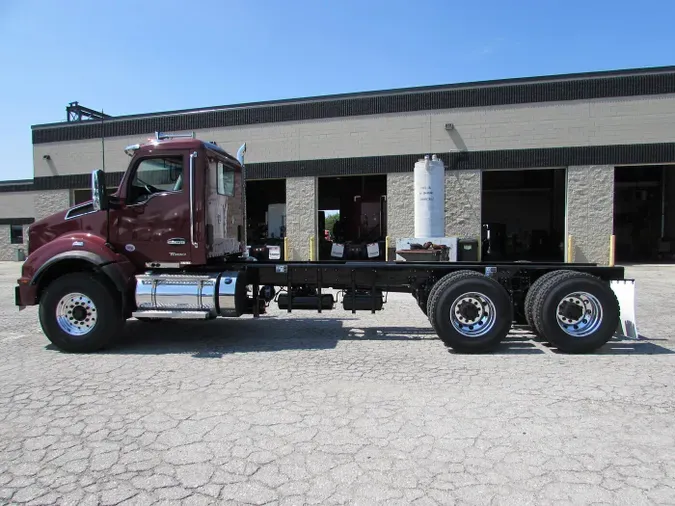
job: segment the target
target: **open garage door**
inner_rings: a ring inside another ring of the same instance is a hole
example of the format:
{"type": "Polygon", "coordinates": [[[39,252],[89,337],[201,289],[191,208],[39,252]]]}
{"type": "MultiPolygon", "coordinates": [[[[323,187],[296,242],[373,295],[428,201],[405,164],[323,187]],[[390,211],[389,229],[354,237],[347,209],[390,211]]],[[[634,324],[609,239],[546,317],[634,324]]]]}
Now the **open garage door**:
{"type": "Polygon", "coordinates": [[[246,185],[247,239],[251,255],[263,259],[267,259],[268,251],[268,246],[277,246],[283,260],[283,243],[286,233],[286,179],[273,179],[269,180],[247,180],[246,185]]]}
{"type": "Polygon", "coordinates": [[[340,259],[385,260],[385,239],[387,234],[386,217],[386,175],[367,176],[325,177],[319,178],[319,210],[318,223],[319,237],[318,248],[320,260],[340,259]]]}
{"type": "Polygon", "coordinates": [[[532,169],[534,170],[482,171],[482,259],[512,261],[520,260],[539,261],[564,261],[565,211],[565,169],[532,169]]]}
{"type": "Polygon", "coordinates": [[[675,166],[631,166],[631,167],[615,167],[614,216],[614,233],[616,237],[616,261],[624,263],[671,262],[675,260],[673,244],[675,240],[675,166]]]}

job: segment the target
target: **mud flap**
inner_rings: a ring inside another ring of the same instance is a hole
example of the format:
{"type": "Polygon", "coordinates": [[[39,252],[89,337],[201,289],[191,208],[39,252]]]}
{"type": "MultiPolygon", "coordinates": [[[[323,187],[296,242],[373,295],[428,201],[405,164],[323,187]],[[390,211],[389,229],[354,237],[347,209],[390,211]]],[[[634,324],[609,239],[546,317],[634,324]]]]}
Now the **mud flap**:
{"type": "Polygon", "coordinates": [[[625,280],[614,280],[610,282],[610,286],[616,295],[619,302],[620,312],[620,322],[618,327],[615,332],[615,335],[626,337],[633,339],[639,339],[639,335],[637,330],[635,308],[635,279],[627,279],[625,280]]]}

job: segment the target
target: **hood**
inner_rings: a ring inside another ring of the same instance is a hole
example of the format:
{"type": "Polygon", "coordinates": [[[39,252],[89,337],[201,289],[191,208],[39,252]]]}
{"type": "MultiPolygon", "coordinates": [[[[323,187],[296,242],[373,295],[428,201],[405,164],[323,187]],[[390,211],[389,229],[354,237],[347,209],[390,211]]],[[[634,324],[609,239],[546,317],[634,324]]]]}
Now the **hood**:
{"type": "Polygon", "coordinates": [[[91,200],[53,214],[43,218],[33,223],[29,228],[28,236],[29,240],[28,250],[29,254],[33,252],[42,246],[65,234],[75,232],[90,232],[100,235],[101,231],[105,231],[105,225],[108,214],[104,211],[93,211],[93,203],[91,200]]]}

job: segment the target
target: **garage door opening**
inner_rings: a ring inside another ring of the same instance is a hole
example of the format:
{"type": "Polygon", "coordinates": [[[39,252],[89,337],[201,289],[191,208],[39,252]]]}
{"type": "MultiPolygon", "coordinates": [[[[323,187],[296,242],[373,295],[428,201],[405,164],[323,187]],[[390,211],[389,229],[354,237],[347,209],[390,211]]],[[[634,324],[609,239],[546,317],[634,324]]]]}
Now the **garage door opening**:
{"type": "Polygon", "coordinates": [[[283,241],[286,234],[286,179],[273,179],[271,180],[250,180],[246,182],[247,242],[251,249],[251,254],[256,256],[268,246],[279,246],[283,257],[283,241]]]}
{"type": "Polygon", "coordinates": [[[387,234],[386,215],[386,175],[381,175],[367,176],[325,177],[319,178],[318,214],[318,259],[323,260],[340,259],[385,260],[385,239],[387,234]]]}
{"type": "Polygon", "coordinates": [[[537,261],[564,261],[565,211],[565,169],[538,169],[534,170],[502,171],[483,171],[482,179],[482,259],[487,260],[497,260],[512,261],[520,260],[537,261]]]}
{"type": "Polygon", "coordinates": [[[624,263],[669,262],[675,261],[672,244],[675,239],[675,166],[632,166],[632,167],[615,167],[614,214],[614,232],[616,239],[616,261],[624,263]]]}

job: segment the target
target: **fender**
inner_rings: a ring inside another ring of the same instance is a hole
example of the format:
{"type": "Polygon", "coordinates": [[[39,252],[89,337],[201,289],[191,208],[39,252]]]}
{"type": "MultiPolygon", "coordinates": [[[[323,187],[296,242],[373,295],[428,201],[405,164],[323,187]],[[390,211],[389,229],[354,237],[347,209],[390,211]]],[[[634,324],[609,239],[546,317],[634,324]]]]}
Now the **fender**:
{"type": "Polygon", "coordinates": [[[65,235],[45,244],[29,255],[22,267],[22,277],[18,280],[21,305],[32,305],[37,302],[38,288],[41,280],[52,268],[61,263],[74,261],[85,262],[97,270],[107,275],[126,300],[135,269],[126,257],[112,250],[102,237],[89,233],[77,232],[65,235]]]}

